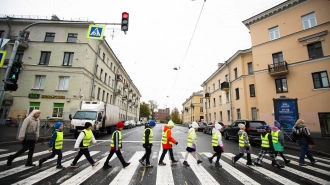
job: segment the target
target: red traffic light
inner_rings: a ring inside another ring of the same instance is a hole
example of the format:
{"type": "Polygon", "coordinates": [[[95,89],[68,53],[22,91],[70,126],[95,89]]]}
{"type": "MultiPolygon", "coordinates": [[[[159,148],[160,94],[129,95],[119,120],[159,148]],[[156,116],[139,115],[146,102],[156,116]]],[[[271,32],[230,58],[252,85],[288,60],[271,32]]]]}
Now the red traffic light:
{"type": "Polygon", "coordinates": [[[123,12],[122,14],[122,18],[126,18],[125,19],[129,17],[129,14],[127,12],[123,12]]]}

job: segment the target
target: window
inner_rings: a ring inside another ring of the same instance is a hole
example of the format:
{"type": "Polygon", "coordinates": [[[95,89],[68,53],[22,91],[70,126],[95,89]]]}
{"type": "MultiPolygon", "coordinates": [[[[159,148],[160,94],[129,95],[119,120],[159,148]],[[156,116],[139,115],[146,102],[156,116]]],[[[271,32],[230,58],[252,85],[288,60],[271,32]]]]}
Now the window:
{"type": "Polygon", "coordinates": [[[106,83],[107,77],[107,73],[105,73],[104,83],[106,83]]]}
{"type": "Polygon", "coordinates": [[[212,120],[211,117],[211,113],[209,113],[209,117],[210,121],[212,120]]]}
{"type": "Polygon", "coordinates": [[[227,92],[226,95],[226,102],[228,103],[230,100],[229,96],[229,92],[227,92]]]}
{"type": "Polygon", "coordinates": [[[18,50],[15,56],[14,60],[17,61],[22,62],[23,56],[24,55],[24,51],[20,50],[18,50]]]}
{"type": "Polygon", "coordinates": [[[98,101],[100,98],[100,94],[101,88],[98,88],[98,92],[97,97],[98,101]]]}
{"type": "Polygon", "coordinates": [[[241,119],[241,114],[240,109],[236,109],[237,113],[237,119],[241,119]]]}
{"type": "Polygon", "coordinates": [[[208,87],[208,91],[210,94],[210,87],[208,87]]]}
{"type": "Polygon", "coordinates": [[[214,106],[213,104],[214,108],[216,106],[216,102],[214,97],[213,99],[213,102],[214,106]]]}
{"type": "Polygon", "coordinates": [[[69,33],[68,35],[67,42],[76,43],[78,34],[76,33],[69,33]]]}
{"type": "Polygon", "coordinates": [[[223,120],[222,111],[220,111],[220,121],[222,121],[223,120]]]}
{"type": "Polygon", "coordinates": [[[112,70],[113,63],[111,61],[110,68],[112,70]]]}
{"type": "Polygon", "coordinates": [[[70,77],[60,77],[59,83],[58,90],[68,90],[68,86],[70,77]]]}
{"type": "Polygon", "coordinates": [[[44,76],[36,75],[35,81],[33,89],[44,89],[44,85],[46,76],[44,76]]]}
{"type": "Polygon", "coordinates": [[[218,82],[218,89],[221,89],[221,84],[219,79],[218,82]]]}
{"type": "Polygon", "coordinates": [[[109,76],[108,81],[108,85],[110,88],[111,77],[109,76]]]}
{"type": "Polygon", "coordinates": [[[41,53],[40,62],[39,60],[39,65],[48,65],[49,63],[51,52],[47,52],[43,51],[41,53]]]}
{"type": "Polygon", "coordinates": [[[325,88],[329,87],[329,81],[327,73],[327,71],[324,71],[320,72],[312,73],[313,81],[315,90],[316,89],[321,88],[325,88]]]}
{"type": "Polygon", "coordinates": [[[46,32],[45,40],[43,41],[48,42],[54,42],[55,33],[50,33],[46,32]]]}
{"type": "Polygon", "coordinates": [[[272,54],[273,62],[273,63],[275,66],[281,64],[283,64],[284,60],[283,59],[283,53],[281,52],[277,53],[272,54]]]}
{"type": "Polygon", "coordinates": [[[246,65],[248,65],[248,74],[251,75],[253,74],[253,69],[252,62],[250,62],[246,65]]]}
{"type": "Polygon", "coordinates": [[[216,112],[214,112],[214,122],[216,119],[216,112]]]}
{"type": "Polygon", "coordinates": [[[219,96],[219,103],[221,106],[222,102],[222,96],[219,96]]]}
{"type": "Polygon", "coordinates": [[[307,45],[309,58],[310,59],[318,58],[323,57],[323,54],[321,42],[317,42],[315,43],[309,44],[307,45]]]}
{"type": "Polygon", "coordinates": [[[116,67],[114,65],[114,73],[116,71],[116,67]]]}
{"type": "Polygon", "coordinates": [[[102,95],[102,101],[104,101],[105,94],[105,90],[103,90],[102,95]]]}
{"type": "Polygon", "coordinates": [[[313,27],[317,25],[316,18],[315,19],[315,14],[314,12],[309,14],[308,14],[304,16],[302,16],[303,29],[307,29],[313,27]]]}
{"type": "Polygon", "coordinates": [[[40,108],[40,102],[30,102],[28,114],[29,114],[34,110],[39,110],[40,108]]]}
{"type": "Polygon", "coordinates": [[[229,81],[228,75],[225,75],[225,78],[226,82],[230,82],[229,81]]]}
{"type": "Polygon", "coordinates": [[[101,69],[100,72],[100,79],[102,79],[103,69],[101,69]]]}
{"type": "Polygon", "coordinates": [[[110,95],[110,105],[112,102],[112,95],[110,95]]]}
{"type": "Polygon", "coordinates": [[[257,120],[257,108],[256,107],[253,107],[251,108],[252,120],[257,120]]]}
{"type": "Polygon", "coordinates": [[[200,103],[203,103],[203,98],[200,98],[200,103]]]}
{"type": "Polygon", "coordinates": [[[74,55],[74,53],[72,52],[65,52],[64,55],[63,65],[66,66],[71,66],[72,64],[73,59],[74,55]]]}
{"type": "Polygon", "coordinates": [[[215,84],[213,84],[213,93],[215,90],[215,84]]]}
{"type": "Polygon", "coordinates": [[[210,109],[210,100],[208,101],[209,107],[210,109]]]}
{"type": "Polygon", "coordinates": [[[236,96],[236,100],[238,100],[240,98],[239,95],[239,88],[236,88],[235,91],[236,96]]]}
{"type": "Polygon", "coordinates": [[[271,28],[268,30],[269,32],[270,41],[280,38],[280,34],[278,26],[271,28]]]}
{"type": "Polygon", "coordinates": [[[4,38],[4,33],[6,32],[4,30],[0,30],[0,38],[4,38]]]}
{"type": "Polygon", "coordinates": [[[114,88],[114,79],[112,79],[112,88],[114,88]]]}
{"type": "Polygon", "coordinates": [[[275,80],[276,86],[276,92],[279,93],[288,92],[287,83],[287,82],[286,78],[280,78],[282,79],[277,79],[275,80]]]}
{"type": "Polygon", "coordinates": [[[109,93],[107,93],[106,98],[106,103],[108,103],[109,93]]]}
{"type": "Polygon", "coordinates": [[[105,61],[105,53],[103,53],[102,61],[105,61]]]}
{"type": "Polygon", "coordinates": [[[250,84],[249,86],[250,92],[250,97],[255,97],[255,88],[254,84],[250,84]]]}
{"type": "Polygon", "coordinates": [[[228,121],[230,121],[230,110],[227,110],[227,113],[228,121]]]}
{"type": "Polygon", "coordinates": [[[321,132],[323,136],[329,136],[330,134],[330,113],[328,112],[321,112],[323,113],[318,113],[320,122],[321,132]]]}
{"type": "Polygon", "coordinates": [[[207,102],[205,102],[205,107],[207,110],[207,102]]]}
{"type": "Polygon", "coordinates": [[[63,113],[64,103],[54,103],[53,106],[54,106],[53,109],[52,117],[62,117],[63,115],[63,113]]]}
{"type": "Polygon", "coordinates": [[[203,107],[200,107],[200,112],[203,112],[203,107]]]}
{"type": "Polygon", "coordinates": [[[238,78],[237,69],[237,68],[234,69],[234,74],[236,80],[238,78]]]}

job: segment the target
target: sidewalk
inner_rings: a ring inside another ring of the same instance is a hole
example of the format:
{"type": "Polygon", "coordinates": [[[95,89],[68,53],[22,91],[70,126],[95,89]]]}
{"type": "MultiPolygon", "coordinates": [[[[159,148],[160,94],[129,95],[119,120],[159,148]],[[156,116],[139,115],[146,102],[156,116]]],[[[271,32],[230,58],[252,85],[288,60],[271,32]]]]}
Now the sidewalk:
{"type": "MultiPolygon", "coordinates": [[[[313,138],[314,142],[315,142],[315,146],[312,148],[308,150],[313,154],[321,155],[325,157],[330,157],[330,138],[313,138]]],[[[287,148],[295,150],[300,150],[300,149],[299,145],[288,141],[286,141],[285,144],[285,148],[287,148]]]]}

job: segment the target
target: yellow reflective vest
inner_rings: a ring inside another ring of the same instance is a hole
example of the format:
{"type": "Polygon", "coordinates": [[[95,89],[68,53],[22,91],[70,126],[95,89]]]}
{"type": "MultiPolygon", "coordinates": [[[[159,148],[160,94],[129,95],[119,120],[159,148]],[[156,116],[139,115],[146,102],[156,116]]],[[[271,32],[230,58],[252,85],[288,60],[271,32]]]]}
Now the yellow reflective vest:
{"type": "Polygon", "coordinates": [[[217,133],[213,133],[212,136],[212,146],[218,146],[219,145],[218,142],[219,142],[218,139],[219,133],[221,138],[221,133],[219,132],[215,132],[217,133]]]}
{"type": "Polygon", "coordinates": [[[196,146],[197,144],[197,136],[195,131],[191,131],[193,132],[190,132],[188,136],[187,145],[188,147],[192,147],[194,143],[196,146]],[[194,135],[194,139],[193,137],[194,135]]]}
{"type": "Polygon", "coordinates": [[[151,128],[146,128],[144,131],[143,139],[142,140],[142,144],[145,144],[145,136],[146,134],[145,133],[147,129],[151,130],[150,131],[149,138],[149,144],[152,144],[153,142],[153,130],[151,128]]]}
{"type": "MultiPolygon", "coordinates": [[[[246,132],[242,134],[239,136],[239,146],[241,147],[245,147],[244,134],[246,134],[246,132]]],[[[248,142],[249,147],[250,145],[249,140],[248,142]]],[[[248,136],[247,135],[247,137],[248,137],[248,136]]]]}
{"type": "Polygon", "coordinates": [[[85,134],[84,138],[83,139],[83,146],[86,147],[90,146],[90,144],[93,134],[91,130],[84,129],[83,131],[85,134]]]}
{"type": "MultiPolygon", "coordinates": [[[[165,132],[163,132],[162,137],[162,144],[166,144],[168,139],[167,138],[167,134],[168,130],[165,132]]],[[[171,140],[170,142],[169,140],[169,144],[172,144],[171,140]]]]}
{"type": "Polygon", "coordinates": [[[281,132],[279,130],[275,132],[273,131],[271,132],[272,138],[273,143],[278,143],[279,132],[281,132]]]}
{"type": "Polygon", "coordinates": [[[63,141],[63,132],[57,132],[56,131],[57,135],[55,142],[55,149],[62,149],[63,141]]]}
{"type": "Polygon", "coordinates": [[[117,130],[115,131],[114,131],[112,135],[110,147],[114,148],[115,147],[114,138],[115,133],[118,133],[118,138],[119,136],[117,143],[118,141],[118,147],[121,148],[122,146],[122,136],[121,131],[117,130]]]}
{"type": "Polygon", "coordinates": [[[261,137],[261,147],[268,148],[270,148],[268,137],[269,133],[265,134],[265,136],[260,135],[261,137]]]}

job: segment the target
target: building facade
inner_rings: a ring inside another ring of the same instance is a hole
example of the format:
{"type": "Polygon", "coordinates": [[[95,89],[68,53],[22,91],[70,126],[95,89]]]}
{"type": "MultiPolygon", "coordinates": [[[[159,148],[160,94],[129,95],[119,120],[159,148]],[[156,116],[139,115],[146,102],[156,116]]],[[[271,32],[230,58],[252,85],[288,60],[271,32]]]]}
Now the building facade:
{"type": "Polygon", "coordinates": [[[204,100],[203,99],[203,91],[198,91],[200,92],[195,92],[188,98],[186,100],[182,105],[183,106],[182,117],[182,123],[184,124],[188,124],[194,121],[198,122],[203,121],[205,121],[203,111],[204,111],[203,104],[204,100]]]}
{"type": "MultiPolygon", "coordinates": [[[[41,118],[44,119],[48,118],[68,120],[69,114],[74,114],[81,106],[81,102],[85,100],[92,101],[101,101],[121,107],[120,112],[119,119],[124,120],[138,120],[139,116],[139,102],[141,95],[136,86],[135,86],[119,60],[105,39],[101,40],[86,39],[86,35],[89,24],[81,24],[64,24],[36,25],[28,29],[20,43],[15,59],[17,61],[23,62],[22,69],[19,76],[18,84],[19,88],[13,92],[6,92],[6,96],[13,98],[12,102],[5,100],[0,111],[3,119],[5,114],[10,117],[15,117],[18,115],[26,115],[34,109],[39,109],[42,111],[41,118]]],[[[61,21],[53,17],[53,20],[28,19],[23,18],[15,19],[0,18],[0,31],[5,38],[11,39],[5,48],[7,52],[6,58],[9,59],[13,46],[14,41],[20,31],[26,26],[35,22],[44,21],[50,21],[52,22],[61,21]]],[[[0,75],[4,76],[8,61],[1,69],[0,75]]]]}
{"type": "Polygon", "coordinates": [[[168,121],[170,118],[170,109],[168,108],[164,108],[166,109],[158,109],[157,113],[156,111],[155,114],[155,119],[159,122],[164,121],[168,121]]]}

